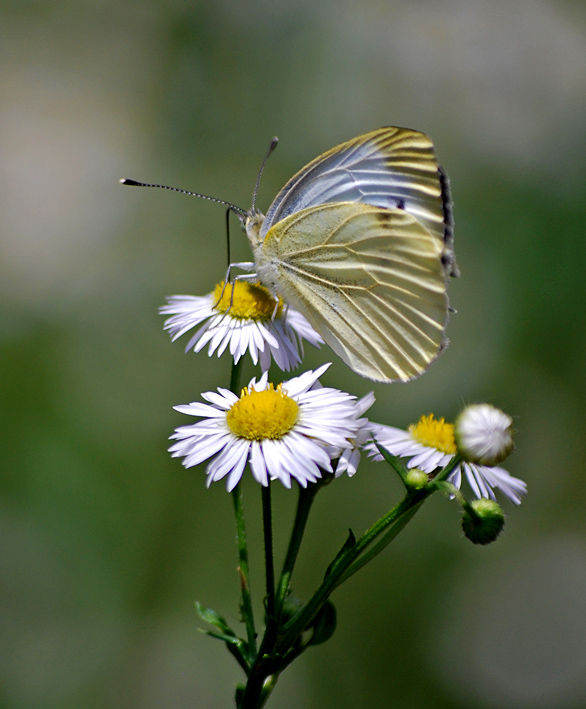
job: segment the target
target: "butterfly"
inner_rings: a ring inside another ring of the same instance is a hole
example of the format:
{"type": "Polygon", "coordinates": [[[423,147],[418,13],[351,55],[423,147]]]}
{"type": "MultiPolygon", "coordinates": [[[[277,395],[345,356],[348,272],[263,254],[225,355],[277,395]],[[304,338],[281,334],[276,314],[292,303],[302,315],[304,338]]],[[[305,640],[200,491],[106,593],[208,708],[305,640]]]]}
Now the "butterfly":
{"type": "Polygon", "coordinates": [[[254,275],[276,296],[302,313],[326,342],[356,373],[379,382],[408,381],[424,372],[446,345],[445,333],[449,309],[447,293],[447,277],[459,275],[453,249],[453,218],[448,178],[437,160],[432,142],[424,133],[404,128],[386,127],[363,134],[323,153],[295,174],[277,195],[265,216],[255,208],[240,217],[254,252],[254,275]]]}
{"type": "Polygon", "coordinates": [[[320,155],[294,175],[279,192],[265,215],[254,207],[260,178],[268,157],[278,142],[274,139],[257,178],[252,208],[248,211],[223,200],[172,187],[123,179],[123,184],[169,189],[224,204],[238,216],[253,248],[254,262],[233,263],[228,270],[234,265],[252,273],[236,276],[236,280],[260,280],[271,293],[303,314],[330,347],[358,374],[379,382],[407,381],[423,373],[447,345],[445,334],[449,310],[446,285],[450,276],[459,276],[454,254],[452,205],[447,175],[438,163],[431,140],[419,131],[396,127],[383,127],[349,140],[320,155]]]}

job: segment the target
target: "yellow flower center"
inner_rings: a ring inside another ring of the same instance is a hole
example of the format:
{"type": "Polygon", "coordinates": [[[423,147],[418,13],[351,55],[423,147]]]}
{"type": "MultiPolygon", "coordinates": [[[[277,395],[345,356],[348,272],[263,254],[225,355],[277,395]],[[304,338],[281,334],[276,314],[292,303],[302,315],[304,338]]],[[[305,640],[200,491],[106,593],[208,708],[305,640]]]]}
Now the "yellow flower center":
{"type": "Polygon", "coordinates": [[[280,317],[282,309],[282,300],[277,301],[260,282],[252,283],[245,281],[236,281],[232,284],[228,282],[224,289],[224,281],[217,284],[213,293],[214,297],[215,309],[223,314],[229,312],[230,316],[236,319],[263,320],[270,320],[275,312],[276,317],[280,317]]]}
{"type": "Polygon", "coordinates": [[[432,447],[446,454],[455,454],[457,450],[454,437],[454,424],[446,423],[443,417],[438,420],[435,419],[433,413],[428,416],[422,416],[418,423],[410,425],[408,430],[412,437],[420,443],[426,446],[432,447]]]}
{"type": "Polygon", "coordinates": [[[249,440],[279,439],[286,435],[294,426],[298,419],[299,411],[299,405],[284,392],[280,383],[276,390],[271,383],[270,388],[259,392],[246,388],[242,390],[241,397],[231,408],[227,414],[227,424],[236,436],[249,440]]]}

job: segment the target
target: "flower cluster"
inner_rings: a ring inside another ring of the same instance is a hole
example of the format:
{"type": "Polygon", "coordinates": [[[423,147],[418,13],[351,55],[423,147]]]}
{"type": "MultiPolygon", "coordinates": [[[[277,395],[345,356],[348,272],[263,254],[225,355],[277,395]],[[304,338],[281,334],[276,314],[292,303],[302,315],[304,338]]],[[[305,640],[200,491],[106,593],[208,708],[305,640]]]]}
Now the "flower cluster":
{"type": "MultiPolygon", "coordinates": [[[[495,499],[494,489],[499,490],[515,504],[520,504],[522,495],[526,494],[527,488],[525,482],[512,476],[504,469],[494,464],[505,459],[512,449],[511,420],[507,415],[495,408],[487,405],[468,406],[461,414],[456,424],[447,423],[443,418],[437,419],[432,414],[422,417],[417,424],[410,426],[405,430],[379,424],[372,424],[374,440],[392,455],[408,459],[408,468],[417,468],[430,475],[449,464],[458,453],[461,460],[448,479],[456,488],[460,489],[463,475],[477,498],[495,499]],[[490,465],[482,464],[487,461],[487,451],[490,451],[490,465]],[[457,441],[465,442],[462,447],[457,441]]],[[[372,442],[367,448],[375,460],[383,460],[376,446],[372,442]]]]}
{"type": "Polygon", "coordinates": [[[359,400],[347,393],[321,385],[318,378],[327,370],[329,364],[276,385],[269,382],[267,371],[273,360],[284,372],[300,365],[303,352],[303,339],[318,347],[323,341],[301,314],[276,299],[259,283],[237,281],[233,284],[219,283],[213,292],[204,297],[172,296],[159,312],[169,316],[164,325],[174,340],[200,325],[187,344],[186,350],[200,351],[207,346],[209,356],[229,351],[235,363],[248,351],[253,362],[260,363],[263,373],[258,380],[254,377],[239,395],[225,389],[203,393],[203,401],[175,407],[179,412],[199,418],[196,423],[178,427],[172,436],[171,455],[183,458],[183,465],[188,468],[207,461],[207,484],[226,478],[228,490],[232,490],[239,482],[248,463],[254,479],[264,486],[277,479],[288,489],[294,480],[303,487],[316,482],[326,474],[353,476],[357,470],[361,450],[365,448],[375,460],[382,460],[378,445],[394,456],[407,459],[407,466],[422,484],[447,465],[459,456],[448,480],[459,490],[465,477],[476,498],[495,500],[495,490],[499,490],[515,504],[519,504],[527,486],[498,465],[513,450],[512,419],[488,404],[467,407],[453,425],[430,414],[405,430],[371,422],[364,415],[374,401],[372,393],[359,400]]]}

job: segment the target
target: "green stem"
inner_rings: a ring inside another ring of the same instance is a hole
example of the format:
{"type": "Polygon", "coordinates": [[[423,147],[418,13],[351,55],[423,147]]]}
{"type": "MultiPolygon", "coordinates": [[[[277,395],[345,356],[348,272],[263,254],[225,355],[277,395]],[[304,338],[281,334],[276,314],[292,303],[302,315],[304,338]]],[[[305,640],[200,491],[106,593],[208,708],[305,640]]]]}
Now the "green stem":
{"type": "Polygon", "coordinates": [[[249,568],[246,535],[242,502],[242,497],[241,484],[239,483],[233,491],[233,497],[237,531],[237,537],[239,556],[239,568],[242,599],[241,603],[242,607],[242,612],[247,631],[248,647],[248,656],[250,663],[256,659],[256,635],[249,581],[249,568]]]}
{"type": "Polygon", "coordinates": [[[312,597],[282,628],[280,637],[275,647],[275,652],[285,654],[319,611],[334,589],[385,548],[392,539],[394,539],[416,513],[424,501],[440,487],[437,483],[443,482],[461,462],[460,456],[456,454],[446,467],[424,489],[408,491],[406,497],[363,534],[361,538],[332,564],[326,577],[312,597]],[[387,534],[379,541],[368,555],[368,559],[362,563],[357,560],[374,541],[386,530],[387,534]]]}
{"type": "Polygon", "coordinates": [[[313,484],[305,488],[299,487],[299,493],[296,514],[289,544],[279,581],[277,592],[276,607],[277,617],[280,618],[285,600],[288,594],[290,581],[302,541],[306,526],[309,514],[317,492],[320,488],[320,484],[313,484]]]}
{"type": "Polygon", "coordinates": [[[344,582],[381,552],[400,532],[418,511],[424,500],[420,502],[407,511],[392,524],[386,533],[369,549],[362,554],[359,558],[352,562],[345,572],[340,576],[336,584],[336,588],[344,582]]]}
{"type": "Polygon", "coordinates": [[[425,498],[436,491],[433,487],[409,493],[403,500],[376,523],[351,547],[335,561],[325,579],[309,601],[283,626],[281,635],[275,649],[279,653],[285,653],[291,646],[321,608],[332,592],[341,583],[341,577],[345,575],[352,564],[373,541],[391,525],[399,520],[405,515],[409,514],[409,519],[413,516],[425,498]]]}
{"type": "Polygon", "coordinates": [[[445,481],[458,466],[462,463],[462,458],[458,452],[447,465],[440,472],[430,483],[430,486],[434,486],[438,483],[445,481]]]}
{"type": "MultiPolygon", "coordinates": [[[[356,561],[352,562],[349,568],[340,576],[337,586],[339,586],[386,548],[387,545],[393,540],[412,518],[420,508],[425,498],[422,498],[420,502],[407,511],[398,519],[393,523],[384,536],[377,541],[373,546],[362,554],[356,561]]],[[[427,487],[428,496],[438,489],[437,484],[443,482],[462,461],[457,454],[427,487]]],[[[396,471],[400,473],[399,466],[395,465],[393,461],[387,461],[392,464],[396,471]]],[[[368,531],[363,538],[368,534],[368,531]]]]}
{"type": "Polygon", "coordinates": [[[231,370],[230,389],[234,394],[238,394],[240,389],[240,378],[244,359],[242,356],[238,362],[238,363],[233,362],[231,370]]]}
{"type": "Polygon", "coordinates": [[[299,487],[299,495],[297,509],[290,540],[279,583],[272,617],[268,611],[269,607],[267,602],[268,624],[256,660],[250,671],[241,704],[242,709],[257,709],[264,706],[278,679],[280,668],[280,659],[274,655],[275,645],[284,603],[287,595],[290,580],[302,540],[311,506],[321,485],[313,484],[305,488],[299,487]]]}
{"type": "Polygon", "coordinates": [[[263,524],[266,577],[266,601],[267,625],[273,624],[275,620],[275,582],[273,552],[272,519],[271,491],[270,483],[266,486],[261,486],[262,498],[263,524]]]}

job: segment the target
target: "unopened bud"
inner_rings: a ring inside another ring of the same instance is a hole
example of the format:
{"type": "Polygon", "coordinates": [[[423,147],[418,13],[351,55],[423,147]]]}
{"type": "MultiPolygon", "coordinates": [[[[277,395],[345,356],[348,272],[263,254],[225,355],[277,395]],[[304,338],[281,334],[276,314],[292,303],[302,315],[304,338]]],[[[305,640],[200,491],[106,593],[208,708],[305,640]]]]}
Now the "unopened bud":
{"type": "Polygon", "coordinates": [[[483,498],[465,504],[462,522],[462,526],[465,536],[475,544],[485,545],[495,541],[504,527],[505,519],[504,514],[500,506],[495,501],[483,498]]]}
{"type": "Polygon", "coordinates": [[[468,462],[491,467],[499,464],[511,453],[514,447],[512,423],[511,417],[492,405],[486,404],[477,404],[466,407],[456,421],[454,433],[459,453],[468,462]]]}
{"type": "Polygon", "coordinates": [[[412,489],[417,490],[424,488],[428,483],[429,479],[427,474],[423,471],[417,468],[410,468],[404,478],[404,482],[407,487],[412,489]]]}

